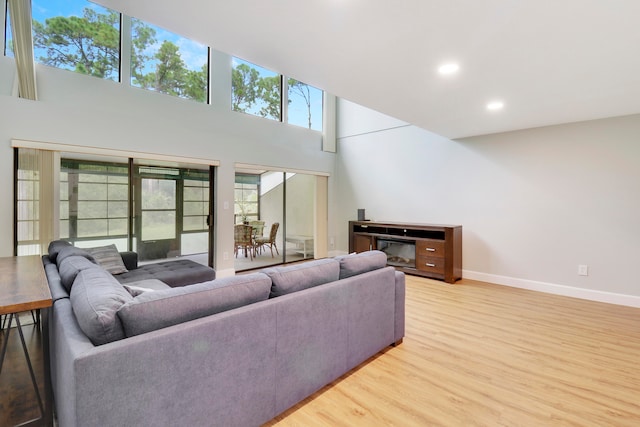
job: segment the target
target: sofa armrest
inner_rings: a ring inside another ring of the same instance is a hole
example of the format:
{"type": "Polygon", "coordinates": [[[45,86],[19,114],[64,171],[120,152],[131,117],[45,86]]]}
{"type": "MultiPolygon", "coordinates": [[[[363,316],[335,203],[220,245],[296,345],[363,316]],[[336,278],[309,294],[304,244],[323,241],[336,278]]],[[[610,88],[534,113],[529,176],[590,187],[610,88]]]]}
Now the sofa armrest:
{"type": "Polygon", "coordinates": [[[136,252],[130,251],[123,251],[125,252],[120,252],[120,254],[123,260],[124,264],[128,271],[129,270],[134,270],[138,268],[138,255],[136,252]]]}
{"type": "Polygon", "coordinates": [[[401,343],[405,334],[405,291],[406,293],[405,284],[405,273],[397,271],[395,273],[395,308],[394,331],[394,338],[396,345],[401,343]]]}
{"type": "Polygon", "coordinates": [[[58,383],[67,384],[67,388],[59,388],[55,398],[57,413],[59,409],[66,415],[58,420],[60,426],[169,426],[180,425],[260,426],[275,417],[276,333],[276,316],[277,304],[269,300],[95,347],[89,342],[57,344],[75,348],[73,354],[64,354],[59,358],[72,370],[59,372],[58,383]]]}

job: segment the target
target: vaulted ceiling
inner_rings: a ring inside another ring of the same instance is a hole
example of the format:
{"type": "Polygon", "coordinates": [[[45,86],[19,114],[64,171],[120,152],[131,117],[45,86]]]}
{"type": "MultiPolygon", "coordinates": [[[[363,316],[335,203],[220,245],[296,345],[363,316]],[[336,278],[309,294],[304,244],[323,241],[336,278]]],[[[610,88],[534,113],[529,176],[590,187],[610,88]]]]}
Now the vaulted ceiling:
{"type": "Polygon", "coordinates": [[[447,137],[454,138],[615,116],[640,113],[640,0],[271,0],[94,0],[99,4],[144,20],[222,51],[318,87],[338,96],[447,137]],[[444,76],[437,71],[440,65],[453,62],[459,65],[457,73],[444,76]],[[499,111],[487,111],[486,104],[500,100],[505,106],[499,111]]]}

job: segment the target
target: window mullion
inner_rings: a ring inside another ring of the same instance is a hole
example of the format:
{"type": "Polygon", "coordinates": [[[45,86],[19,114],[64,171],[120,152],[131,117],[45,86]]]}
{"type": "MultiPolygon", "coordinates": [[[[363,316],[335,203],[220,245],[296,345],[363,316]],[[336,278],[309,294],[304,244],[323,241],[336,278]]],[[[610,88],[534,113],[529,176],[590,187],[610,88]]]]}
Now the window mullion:
{"type": "Polygon", "coordinates": [[[281,75],[281,121],[284,123],[288,123],[288,107],[289,103],[288,98],[288,79],[285,75],[281,75]]]}

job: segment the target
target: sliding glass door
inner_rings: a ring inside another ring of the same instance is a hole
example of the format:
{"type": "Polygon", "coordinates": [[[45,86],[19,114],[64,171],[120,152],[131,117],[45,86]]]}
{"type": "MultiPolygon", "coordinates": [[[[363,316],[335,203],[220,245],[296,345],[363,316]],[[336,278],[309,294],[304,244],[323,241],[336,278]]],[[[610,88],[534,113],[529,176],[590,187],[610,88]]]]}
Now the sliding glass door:
{"type": "Polygon", "coordinates": [[[180,254],[180,241],[178,237],[178,219],[177,208],[178,198],[177,191],[178,187],[176,179],[164,177],[164,172],[172,171],[161,168],[141,167],[137,169],[138,175],[135,181],[136,185],[136,201],[135,222],[136,250],[141,261],[170,258],[180,254]]]}
{"type": "Polygon", "coordinates": [[[208,169],[202,169],[153,165],[140,165],[136,164],[134,168],[134,224],[133,243],[141,261],[148,261],[179,257],[189,257],[200,263],[209,264],[210,234],[212,230],[210,192],[210,174],[208,169]]]}
{"type": "MultiPolygon", "coordinates": [[[[253,258],[244,256],[244,252],[239,252],[235,260],[235,270],[239,271],[258,268],[270,265],[315,258],[316,236],[319,223],[317,218],[319,210],[318,194],[316,190],[319,177],[308,174],[266,170],[238,169],[236,173],[235,210],[236,224],[245,223],[254,227],[258,227],[257,236],[254,240],[255,253],[253,258]]],[[[325,209],[323,217],[326,223],[326,200],[321,204],[325,209]]],[[[326,199],[326,193],[321,195],[326,199]]],[[[319,256],[326,256],[324,252],[319,256]]],[[[326,230],[325,225],[321,229],[326,230]]]]}
{"type": "Polygon", "coordinates": [[[315,187],[316,177],[312,175],[297,173],[286,173],[286,231],[284,236],[286,255],[288,262],[311,258],[314,258],[315,225],[314,216],[315,204],[315,187]]]}
{"type": "Polygon", "coordinates": [[[76,246],[85,247],[99,246],[114,243],[120,251],[128,250],[128,192],[129,184],[127,159],[113,158],[100,161],[63,157],[61,161],[60,174],[60,192],[59,205],[60,211],[59,236],[76,246]]]}
{"type": "Polygon", "coordinates": [[[79,247],[94,247],[114,243],[120,251],[131,250],[137,251],[140,262],[155,262],[170,258],[187,257],[205,265],[213,266],[213,167],[188,164],[173,164],[140,160],[115,158],[73,158],[73,155],[63,154],[60,172],[60,209],[59,236],[79,247]]]}
{"type": "MultiPolygon", "coordinates": [[[[240,271],[258,268],[270,265],[280,264],[284,262],[283,242],[282,238],[284,225],[284,173],[265,170],[250,170],[237,170],[235,178],[234,227],[245,225],[252,227],[252,254],[247,254],[246,250],[234,250],[235,270],[240,271]]],[[[236,248],[241,246],[239,241],[235,241],[236,248]]],[[[235,236],[237,230],[233,230],[235,236]]]]}

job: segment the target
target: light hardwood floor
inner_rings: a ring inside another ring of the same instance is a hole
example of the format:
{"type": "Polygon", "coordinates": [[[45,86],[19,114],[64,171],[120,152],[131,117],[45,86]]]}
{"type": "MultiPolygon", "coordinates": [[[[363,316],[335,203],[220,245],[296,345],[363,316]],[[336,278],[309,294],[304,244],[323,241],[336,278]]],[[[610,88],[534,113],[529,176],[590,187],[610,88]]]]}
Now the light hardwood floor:
{"type": "Polygon", "coordinates": [[[599,303],[465,280],[453,285],[407,275],[406,337],[399,347],[391,347],[272,421],[267,426],[603,426],[640,426],[640,309],[599,303]]]}

